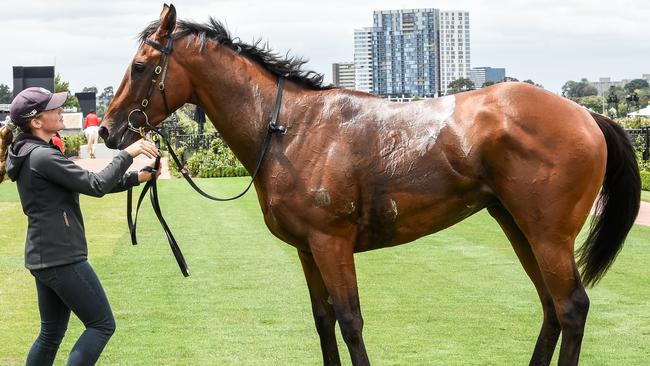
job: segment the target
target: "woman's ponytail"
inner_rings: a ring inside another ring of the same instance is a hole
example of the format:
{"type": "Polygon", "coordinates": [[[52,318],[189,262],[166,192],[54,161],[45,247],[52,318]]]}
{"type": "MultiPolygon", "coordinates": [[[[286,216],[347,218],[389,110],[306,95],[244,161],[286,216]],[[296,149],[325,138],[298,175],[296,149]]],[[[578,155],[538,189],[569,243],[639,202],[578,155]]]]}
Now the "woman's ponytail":
{"type": "Polygon", "coordinates": [[[5,125],[0,130],[0,184],[4,180],[6,172],[6,163],[8,155],[8,149],[13,140],[13,134],[9,126],[5,125]]]}

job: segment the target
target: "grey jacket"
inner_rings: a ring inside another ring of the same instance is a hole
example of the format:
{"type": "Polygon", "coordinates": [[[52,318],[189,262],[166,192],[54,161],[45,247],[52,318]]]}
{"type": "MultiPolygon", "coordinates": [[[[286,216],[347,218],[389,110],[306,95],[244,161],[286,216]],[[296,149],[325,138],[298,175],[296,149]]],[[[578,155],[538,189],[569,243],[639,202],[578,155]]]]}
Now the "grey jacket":
{"type": "Polygon", "coordinates": [[[85,235],[83,219],[79,204],[79,193],[99,197],[107,193],[122,191],[138,184],[137,172],[124,173],[134,160],[126,151],[121,151],[108,166],[98,173],[89,172],[62,155],[57,148],[28,133],[21,133],[10,147],[7,165],[7,172],[12,181],[16,181],[23,210],[28,219],[28,225],[25,249],[25,265],[29,270],[40,269],[73,263],[87,259],[87,243],[85,235]]]}

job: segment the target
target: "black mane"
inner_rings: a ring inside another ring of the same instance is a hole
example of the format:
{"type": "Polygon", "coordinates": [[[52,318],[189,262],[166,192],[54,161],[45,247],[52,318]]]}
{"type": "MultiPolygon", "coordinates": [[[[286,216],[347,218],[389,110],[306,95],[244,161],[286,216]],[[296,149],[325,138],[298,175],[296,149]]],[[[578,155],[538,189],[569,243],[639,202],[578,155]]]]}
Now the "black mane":
{"type": "MultiPolygon", "coordinates": [[[[229,32],[221,22],[211,17],[208,24],[200,24],[195,22],[180,20],[177,23],[177,28],[184,30],[190,30],[199,40],[199,44],[200,50],[204,49],[208,40],[212,40],[237,52],[258,63],[267,70],[277,76],[281,76],[287,79],[311,89],[318,90],[324,90],[333,88],[333,85],[323,85],[323,75],[312,71],[307,71],[301,70],[301,66],[308,61],[301,58],[291,57],[282,57],[274,52],[267,44],[261,45],[261,40],[254,41],[252,45],[241,42],[237,37],[235,42],[229,32]]],[[[142,43],[157,30],[160,21],[154,21],[145,28],[139,35],[139,39],[142,43]]]]}

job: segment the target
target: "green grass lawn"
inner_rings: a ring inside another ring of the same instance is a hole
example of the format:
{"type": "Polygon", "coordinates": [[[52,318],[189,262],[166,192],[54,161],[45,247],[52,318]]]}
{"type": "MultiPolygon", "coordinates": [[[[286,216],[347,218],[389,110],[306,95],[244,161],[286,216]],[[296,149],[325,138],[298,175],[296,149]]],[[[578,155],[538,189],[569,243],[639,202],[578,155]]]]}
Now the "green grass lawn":
{"type": "MultiPolygon", "coordinates": [[[[313,325],[306,285],[295,249],[274,238],[265,227],[254,192],[234,202],[214,203],[195,194],[182,180],[160,181],[161,205],[190,266],[192,277],[183,278],[147,201],[138,224],[140,245],[131,246],[125,221],[125,193],[100,198],[81,198],[90,246],[90,258],[111,301],[118,328],[98,364],[107,365],[322,365],[318,338],[313,325]]],[[[496,222],[484,211],[453,227],[410,244],[356,255],[367,350],[373,365],[527,365],[541,324],[541,309],[534,290],[496,222]]],[[[599,286],[588,291],[592,303],[580,358],[584,365],[645,365],[650,358],[650,227],[635,226],[615,264],[599,286]]],[[[33,278],[23,266],[23,248],[26,223],[18,201],[14,183],[0,184],[0,311],[0,365],[21,365],[40,326],[33,278]]],[[[216,194],[234,193],[246,185],[248,178],[202,179],[198,184],[216,194]]],[[[55,364],[63,365],[68,352],[84,327],[74,316],[55,364]]],[[[344,343],[338,341],[344,364],[350,364],[344,343]]]]}

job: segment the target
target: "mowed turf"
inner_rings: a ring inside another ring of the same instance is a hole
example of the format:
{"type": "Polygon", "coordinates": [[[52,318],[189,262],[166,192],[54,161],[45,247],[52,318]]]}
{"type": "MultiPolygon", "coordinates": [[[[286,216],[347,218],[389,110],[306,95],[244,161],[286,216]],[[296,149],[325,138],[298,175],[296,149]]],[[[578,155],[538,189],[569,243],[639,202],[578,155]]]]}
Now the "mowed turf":
{"type": "MultiPolygon", "coordinates": [[[[138,223],[139,245],[131,246],[125,220],[125,193],[113,194],[100,199],[83,197],[81,201],[87,229],[91,262],[101,278],[116,317],[117,330],[100,359],[102,365],[322,365],[318,336],[314,329],[307,289],[295,249],[272,236],[265,226],[254,191],[237,201],[226,203],[210,202],[192,191],[183,180],[160,181],[161,206],[189,264],[192,276],[183,279],[147,200],[138,223]]],[[[535,291],[498,226],[484,210],[456,226],[410,244],[355,255],[365,327],[364,337],[372,365],[527,365],[541,324],[541,309],[535,291]]],[[[650,228],[635,226],[615,265],[597,287],[588,291],[592,303],[580,359],[584,365],[646,365],[650,359],[650,228]]],[[[0,350],[0,365],[21,365],[38,330],[39,322],[33,278],[23,266],[23,249],[26,221],[20,207],[14,183],[0,184],[0,350]]],[[[245,186],[248,178],[202,179],[198,184],[214,194],[233,194],[245,186]]],[[[55,364],[62,365],[83,325],[73,316],[55,364]]],[[[344,364],[350,364],[347,349],[339,336],[339,348],[344,364]]]]}

